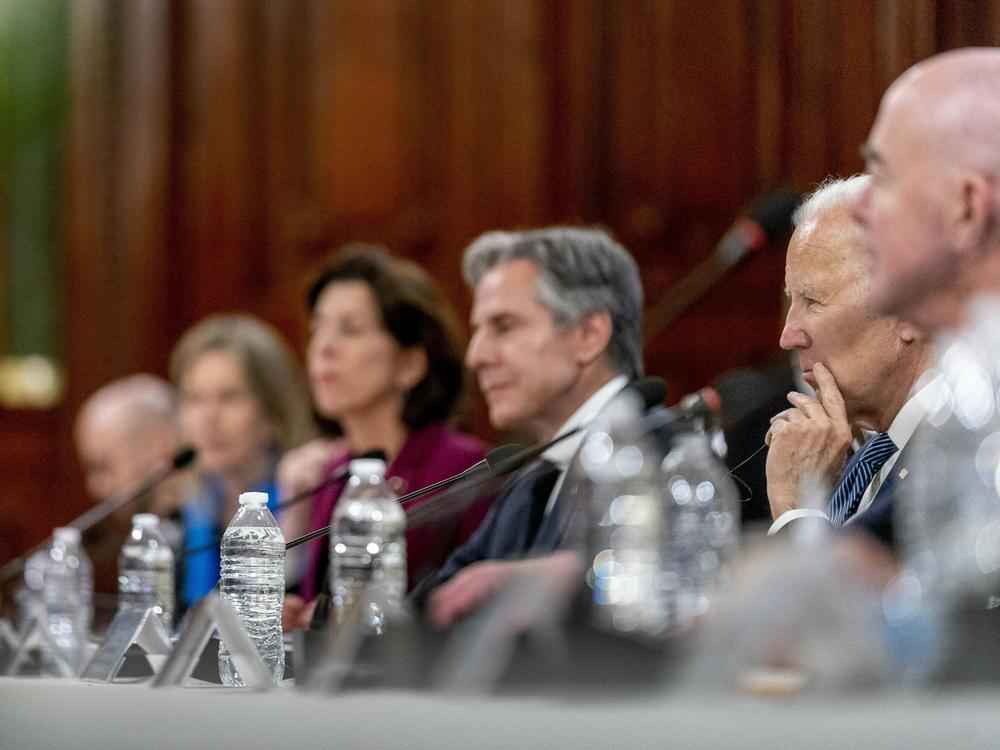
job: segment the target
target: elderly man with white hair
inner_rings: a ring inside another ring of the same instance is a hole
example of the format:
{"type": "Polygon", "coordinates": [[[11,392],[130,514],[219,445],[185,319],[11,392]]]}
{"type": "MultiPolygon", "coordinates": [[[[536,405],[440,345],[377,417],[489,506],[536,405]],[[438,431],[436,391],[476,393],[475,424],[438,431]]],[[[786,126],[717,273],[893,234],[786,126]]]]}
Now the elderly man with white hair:
{"type": "Polygon", "coordinates": [[[796,518],[815,516],[826,518],[839,528],[876,503],[891,503],[891,486],[908,474],[901,452],[926,414],[933,382],[914,393],[914,386],[930,364],[924,337],[911,324],[879,312],[871,302],[869,271],[866,263],[864,231],[851,219],[852,205],[871,179],[864,175],[847,179],[828,181],[803,202],[794,217],[795,229],[787,250],[785,283],[790,306],[779,345],[797,354],[804,379],[816,392],[815,397],[793,391],[787,398],[792,406],[774,417],[766,439],[770,449],[767,461],[768,492],[774,519],[772,534],[796,518]],[[854,431],[867,435],[862,445],[848,461],[854,431]],[[825,507],[809,507],[810,490],[819,488],[825,507]]]}

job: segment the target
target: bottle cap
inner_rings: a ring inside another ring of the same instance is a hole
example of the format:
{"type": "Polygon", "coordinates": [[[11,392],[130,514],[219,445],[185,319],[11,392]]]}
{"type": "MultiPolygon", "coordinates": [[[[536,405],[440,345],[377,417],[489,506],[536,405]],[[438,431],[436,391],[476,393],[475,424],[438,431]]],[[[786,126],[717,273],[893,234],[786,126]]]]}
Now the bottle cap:
{"type": "Polygon", "coordinates": [[[240,505],[245,505],[249,504],[256,505],[266,505],[268,501],[268,494],[265,492],[244,492],[239,497],[239,501],[240,505]]]}
{"type": "Polygon", "coordinates": [[[74,527],[56,527],[53,532],[53,538],[64,542],[79,543],[81,536],[80,531],[74,527]]]}
{"type": "Polygon", "coordinates": [[[383,477],[387,466],[382,459],[374,458],[359,458],[351,461],[349,465],[349,471],[352,476],[363,476],[365,477],[377,474],[383,477]]]}
{"type": "Polygon", "coordinates": [[[141,513],[132,515],[132,524],[147,527],[155,527],[159,525],[159,518],[157,515],[150,513],[141,513]]]}

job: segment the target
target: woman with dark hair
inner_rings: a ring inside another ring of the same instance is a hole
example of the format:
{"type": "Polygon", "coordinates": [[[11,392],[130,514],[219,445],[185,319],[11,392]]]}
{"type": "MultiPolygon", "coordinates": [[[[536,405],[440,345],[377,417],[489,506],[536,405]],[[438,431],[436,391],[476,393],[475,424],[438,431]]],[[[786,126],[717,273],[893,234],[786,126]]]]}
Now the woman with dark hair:
{"type": "MultiPolygon", "coordinates": [[[[421,488],[466,469],[484,457],[484,446],[473,438],[445,426],[455,414],[463,394],[464,372],[457,319],[428,275],[417,264],[395,257],[383,248],[353,244],[338,252],[316,277],[306,294],[311,321],[307,363],[315,410],[340,440],[322,475],[325,479],[344,467],[353,455],[374,449],[386,452],[387,476],[400,494],[421,488]]],[[[453,548],[470,536],[488,509],[479,503],[457,517],[406,530],[408,581],[410,587],[441,564],[453,548]]],[[[307,605],[322,589],[328,563],[327,539],[318,539],[306,546],[299,598],[286,597],[286,625],[302,624],[307,605]]],[[[313,497],[308,526],[311,530],[328,524],[345,483],[336,482],[313,497]]]]}

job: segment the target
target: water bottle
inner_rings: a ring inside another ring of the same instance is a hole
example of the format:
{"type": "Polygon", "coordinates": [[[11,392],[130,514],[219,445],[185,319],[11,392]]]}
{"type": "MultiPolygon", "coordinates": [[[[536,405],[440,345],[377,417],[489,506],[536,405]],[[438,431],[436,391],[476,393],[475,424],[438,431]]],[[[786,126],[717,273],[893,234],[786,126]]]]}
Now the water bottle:
{"type": "Polygon", "coordinates": [[[617,633],[654,638],[666,633],[669,625],[669,602],[661,588],[660,569],[664,522],[664,506],[659,479],[660,456],[648,442],[641,428],[641,401],[630,392],[622,392],[596,418],[581,448],[580,460],[589,480],[587,503],[588,519],[586,557],[589,567],[586,576],[591,592],[590,619],[598,628],[617,633]]]}
{"type": "Polygon", "coordinates": [[[381,635],[387,622],[401,613],[407,586],[405,537],[406,518],[394,492],[386,484],[384,460],[370,459],[354,459],[350,464],[351,477],[336,507],[332,517],[333,531],[330,538],[331,596],[336,622],[341,623],[363,589],[368,585],[373,599],[365,615],[366,625],[371,632],[381,635]]]}
{"type": "Polygon", "coordinates": [[[119,610],[153,608],[167,628],[171,628],[174,603],[174,556],[160,529],[159,518],[154,514],[137,514],[132,517],[133,528],[122,547],[118,562],[119,610]]]}
{"type": "MultiPolygon", "coordinates": [[[[231,603],[263,662],[273,676],[274,685],[280,683],[283,676],[285,659],[281,625],[281,615],[285,592],[284,569],[285,541],[275,518],[267,507],[268,495],[263,492],[247,492],[239,495],[240,508],[225,532],[221,545],[220,594],[231,603]]],[[[244,682],[236,670],[224,640],[219,641],[219,672],[224,686],[243,686],[244,682]]]]}
{"type": "Polygon", "coordinates": [[[740,523],[739,494],[708,436],[699,432],[677,435],[660,464],[660,482],[663,489],[664,509],[664,536],[661,554],[662,587],[672,601],[670,610],[671,627],[682,628],[695,623],[707,614],[717,593],[727,581],[731,564],[737,551],[740,523]]]}
{"type": "Polygon", "coordinates": [[[598,627],[621,634],[651,639],[666,637],[688,628],[707,612],[713,595],[723,580],[738,537],[738,494],[704,435],[696,433],[676,435],[666,456],[643,427],[641,403],[627,392],[616,397],[595,420],[581,449],[580,459],[590,483],[587,543],[587,581],[591,591],[591,619],[598,627]]]}
{"type": "MultiPolygon", "coordinates": [[[[54,529],[53,539],[44,562],[41,594],[47,619],[46,626],[51,639],[68,661],[69,666],[76,674],[81,671],[89,655],[89,640],[93,609],[93,570],[89,559],[80,547],[80,530],[70,527],[54,529]]],[[[43,674],[62,676],[64,671],[59,667],[58,658],[43,642],[41,665],[43,674]]]]}

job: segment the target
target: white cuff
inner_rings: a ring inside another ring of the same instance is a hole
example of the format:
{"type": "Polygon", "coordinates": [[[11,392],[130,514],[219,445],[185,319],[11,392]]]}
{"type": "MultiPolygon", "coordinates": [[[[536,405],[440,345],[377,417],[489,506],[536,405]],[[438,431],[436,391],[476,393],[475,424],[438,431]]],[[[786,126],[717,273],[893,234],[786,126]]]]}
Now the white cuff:
{"type": "Polygon", "coordinates": [[[829,516],[822,510],[806,508],[797,508],[785,512],[778,517],[771,525],[767,533],[768,536],[773,536],[785,526],[792,521],[806,517],[820,518],[829,522],[829,516]]]}

